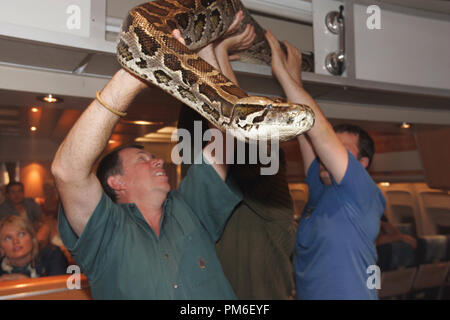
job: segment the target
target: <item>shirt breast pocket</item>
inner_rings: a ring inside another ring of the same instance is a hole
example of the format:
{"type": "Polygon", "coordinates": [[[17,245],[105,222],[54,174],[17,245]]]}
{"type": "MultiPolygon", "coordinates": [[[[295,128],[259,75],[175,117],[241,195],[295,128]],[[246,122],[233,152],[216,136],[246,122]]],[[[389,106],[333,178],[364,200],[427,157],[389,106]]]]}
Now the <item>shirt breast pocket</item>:
{"type": "MultiPolygon", "coordinates": [[[[220,266],[217,265],[217,258],[212,257],[211,254],[214,253],[214,249],[213,244],[206,243],[207,239],[200,236],[198,232],[188,235],[187,237],[180,262],[180,266],[182,266],[182,272],[185,276],[183,281],[192,289],[200,287],[205,288],[214,288],[216,282],[217,270],[220,270],[220,266]],[[212,246],[209,249],[208,246],[212,246]]],[[[208,290],[204,291],[208,293],[208,290]]]]}

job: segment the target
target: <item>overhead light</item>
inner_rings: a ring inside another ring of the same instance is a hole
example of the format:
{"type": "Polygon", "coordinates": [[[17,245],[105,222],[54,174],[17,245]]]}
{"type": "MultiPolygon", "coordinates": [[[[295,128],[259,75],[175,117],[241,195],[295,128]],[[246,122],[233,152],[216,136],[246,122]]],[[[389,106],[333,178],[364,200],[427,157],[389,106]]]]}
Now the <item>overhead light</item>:
{"type": "Polygon", "coordinates": [[[163,128],[157,130],[158,133],[163,133],[172,134],[173,131],[177,130],[177,127],[169,126],[167,126],[163,128]]]}
{"type": "Polygon", "coordinates": [[[31,112],[35,113],[39,111],[39,108],[35,107],[32,107],[31,110],[31,112]]]}
{"type": "Polygon", "coordinates": [[[49,94],[45,96],[40,96],[39,95],[38,100],[49,103],[59,103],[63,101],[63,99],[58,97],[51,94],[49,94]]]}
{"type": "Polygon", "coordinates": [[[127,121],[125,120],[122,122],[133,124],[145,126],[148,125],[161,125],[165,123],[163,122],[155,122],[140,120],[133,121],[131,120],[127,121]]]}
{"type": "Polygon", "coordinates": [[[108,142],[109,144],[113,144],[117,142],[118,141],[116,141],[112,139],[111,138],[108,142]]]}
{"type": "Polygon", "coordinates": [[[144,135],[146,136],[136,138],[135,141],[138,142],[160,142],[173,143],[172,138],[173,132],[176,132],[177,128],[175,127],[167,126],[156,131],[158,132],[154,132],[144,135]]]}
{"type": "Polygon", "coordinates": [[[152,125],[153,123],[154,122],[144,121],[133,121],[133,124],[140,125],[152,125]]]}
{"type": "Polygon", "coordinates": [[[411,124],[407,122],[402,122],[401,126],[400,127],[404,129],[409,129],[411,126],[411,124]]]}
{"type": "Polygon", "coordinates": [[[388,182],[380,182],[379,185],[383,187],[389,187],[390,185],[390,183],[388,182]]]}
{"type": "Polygon", "coordinates": [[[30,130],[33,132],[37,131],[37,127],[33,126],[32,127],[31,125],[30,130]]]}

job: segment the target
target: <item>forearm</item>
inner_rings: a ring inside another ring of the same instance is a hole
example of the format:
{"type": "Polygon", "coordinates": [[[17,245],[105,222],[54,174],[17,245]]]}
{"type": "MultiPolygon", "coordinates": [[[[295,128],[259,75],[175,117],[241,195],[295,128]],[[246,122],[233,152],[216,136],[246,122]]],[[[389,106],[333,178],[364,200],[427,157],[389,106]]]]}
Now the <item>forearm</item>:
{"type": "Polygon", "coordinates": [[[215,68],[220,70],[220,66],[219,66],[215,52],[212,44],[210,44],[205,47],[199,50],[197,54],[198,54],[198,56],[207,62],[212,66],[215,68]]]}
{"type": "MultiPolygon", "coordinates": [[[[348,161],[347,151],[337,136],[332,127],[315,101],[302,87],[301,74],[301,52],[288,42],[284,42],[287,49],[287,55],[284,54],[278,41],[270,31],[266,31],[266,36],[272,52],[272,70],[282,87],[287,97],[291,102],[308,105],[313,111],[315,115],[315,121],[314,125],[307,133],[315,153],[328,170],[332,175],[337,183],[340,183],[345,173],[347,167],[348,161]]],[[[301,152],[305,151],[310,153],[306,156],[305,167],[307,168],[308,162],[314,153],[311,153],[311,148],[307,148],[301,152]]],[[[299,139],[300,146],[306,146],[304,139],[299,139]]]]}
{"type": "Polygon", "coordinates": [[[231,65],[229,58],[228,52],[220,47],[216,47],[215,51],[219,67],[223,75],[224,75],[235,84],[238,85],[238,81],[232,68],[231,65]]]}
{"type": "Polygon", "coordinates": [[[379,235],[376,241],[376,246],[380,245],[401,241],[401,237],[399,235],[395,234],[382,234],[384,235],[379,235]]]}
{"type": "MultiPolygon", "coordinates": [[[[315,115],[315,122],[313,127],[306,133],[297,137],[299,144],[304,164],[304,171],[306,173],[310,165],[316,156],[315,146],[320,144],[320,143],[315,142],[325,138],[333,129],[325,117],[322,111],[314,100],[303,87],[301,82],[295,81],[289,74],[285,74],[278,77],[280,83],[289,101],[296,103],[308,105],[313,111],[315,115]]],[[[334,132],[332,132],[333,136],[334,132]]]]}
{"type": "Polygon", "coordinates": [[[305,175],[307,175],[310,166],[316,157],[315,151],[314,150],[309,139],[306,134],[302,134],[297,137],[297,141],[298,141],[303,161],[305,175]]]}
{"type": "MultiPolygon", "coordinates": [[[[119,120],[119,116],[106,109],[95,99],[83,113],[73,127],[59,148],[55,156],[52,166],[52,171],[57,179],[61,178],[70,180],[87,179],[96,160],[105,147],[114,127],[119,120]]],[[[122,69],[115,74],[111,80],[101,92],[101,98],[110,107],[118,111],[124,112],[135,97],[144,86],[146,85],[122,69]]]]}
{"type": "Polygon", "coordinates": [[[295,103],[306,104],[314,111],[315,117],[315,122],[313,127],[306,133],[313,148],[307,148],[306,138],[299,138],[300,145],[305,165],[306,171],[316,154],[334,176],[335,180],[339,183],[343,177],[345,173],[348,161],[347,152],[345,148],[337,136],[332,126],[326,118],[319,106],[304,88],[303,88],[291,78],[287,74],[278,78],[284,90],[288,100],[295,103]]]}
{"type": "MultiPolygon", "coordinates": [[[[215,154],[211,154],[210,152],[205,152],[205,150],[209,150],[209,146],[212,144],[212,140],[203,150],[203,155],[206,160],[210,163],[220,177],[225,180],[227,175],[228,169],[227,165],[223,163],[218,163],[220,160],[216,161],[215,154]]],[[[206,47],[200,50],[198,54],[201,58],[220,71],[220,68],[218,60],[216,56],[216,53],[212,44],[211,44],[206,47]]],[[[225,159],[226,154],[225,153],[225,147],[222,151],[222,155],[225,159]]],[[[225,136],[226,135],[222,134],[222,141],[225,141],[225,136]]],[[[210,127],[212,126],[210,123],[210,127]]],[[[226,144],[222,144],[223,146],[226,144]]]]}
{"type": "Polygon", "coordinates": [[[46,244],[49,240],[50,233],[50,229],[48,225],[46,224],[42,224],[36,233],[36,238],[37,238],[39,242],[46,244]]]}
{"type": "Polygon", "coordinates": [[[288,100],[295,103],[308,105],[313,111],[315,115],[315,123],[313,127],[308,131],[308,135],[312,138],[320,135],[325,133],[328,128],[332,128],[328,121],[325,117],[322,111],[315,101],[310,95],[303,87],[302,84],[292,79],[290,75],[285,71],[281,71],[277,78],[283,89],[288,100]]]}
{"type": "Polygon", "coordinates": [[[381,226],[385,232],[385,233],[390,234],[402,235],[401,234],[401,233],[396,226],[388,222],[382,221],[381,222],[381,226]]]}

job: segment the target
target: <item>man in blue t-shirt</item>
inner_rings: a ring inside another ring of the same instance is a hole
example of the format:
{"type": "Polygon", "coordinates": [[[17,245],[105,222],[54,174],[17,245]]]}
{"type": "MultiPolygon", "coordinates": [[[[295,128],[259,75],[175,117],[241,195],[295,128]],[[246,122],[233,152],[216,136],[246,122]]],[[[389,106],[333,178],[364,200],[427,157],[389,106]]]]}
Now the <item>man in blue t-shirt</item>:
{"type": "Polygon", "coordinates": [[[303,88],[301,78],[301,53],[286,41],[287,55],[283,53],[276,38],[269,31],[266,36],[272,50],[272,69],[290,101],[310,106],[315,111],[315,125],[307,134],[298,137],[309,189],[309,199],[299,223],[296,244],[295,273],[298,299],[376,299],[377,276],[375,243],[379,230],[380,218],[385,208],[385,201],[380,191],[367,172],[374,153],[374,143],[367,133],[358,127],[349,125],[337,127],[335,131],[311,96],[303,88]]]}

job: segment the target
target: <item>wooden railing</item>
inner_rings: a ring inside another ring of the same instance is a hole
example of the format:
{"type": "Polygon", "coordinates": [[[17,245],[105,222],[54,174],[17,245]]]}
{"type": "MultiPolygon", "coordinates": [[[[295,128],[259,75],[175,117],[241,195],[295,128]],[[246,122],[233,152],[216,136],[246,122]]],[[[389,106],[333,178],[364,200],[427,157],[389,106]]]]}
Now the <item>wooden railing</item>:
{"type": "Polygon", "coordinates": [[[67,283],[70,275],[53,276],[23,280],[16,280],[0,282],[0,300],[91,300],[92,298],[88,281],[86,277],[81,273],[80,282],[80,289],[69,289],[67,283]]]}

